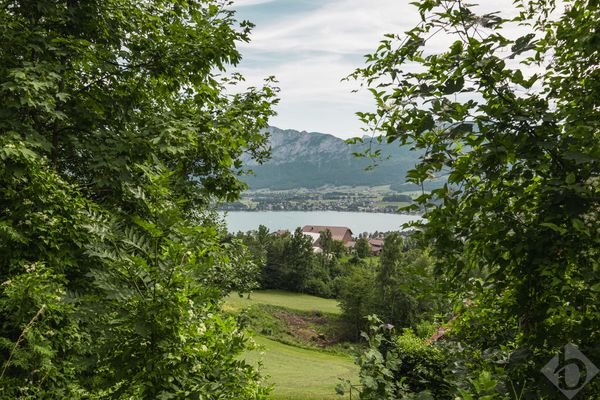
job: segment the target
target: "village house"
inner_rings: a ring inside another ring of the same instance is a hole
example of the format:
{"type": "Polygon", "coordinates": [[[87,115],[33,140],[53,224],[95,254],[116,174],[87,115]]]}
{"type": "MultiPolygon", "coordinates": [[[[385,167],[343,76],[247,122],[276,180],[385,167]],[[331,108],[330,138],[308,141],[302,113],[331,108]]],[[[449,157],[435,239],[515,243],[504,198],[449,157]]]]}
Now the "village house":
{"type": "Polygon", "coordinates": [[[353,241],[352,232],[349,227],[331,226],[319,226],[307,225],[302,228],[303,233],[311,233],[320,235],[321,232],[329,231],[331,234],[333,240],[339,241],[345,244],[349,242],[353,241]]]}
{"type": "Polygon", "coordinates": [[[322,253],[322,249],[319,246],[319,241],[320,235],[319,233],[311,232],[303,232],[304,235],[311,238],[312,242],[312,248],[314,253],[322,253]]]}
{"type": "Polygon", "coordinates": [[[313,252],[318,253],[323,253],[319,241],[321,232],[329,231],[333,240],[342,242],[346,248],[352,243],[353,243],[352,232],[349,228],[345,227],[325,226],[317,226],[307,225],[302,228],[302,233],[312,239],[313,252]]]}
{"type": "Polygon", "coordinates": [[[347,251],[351,252],[354,251],[356,244],[356,242],[354,241],[351,241],[344,243],[344,247],[345,247],[347,251]]]}
{"type": "Polygon", "coordinates": [[[369,239],[369,244],[371,248],[371,251],[373,255],[379,255],[383,249],[384,241],[383,239],[369,239]]]}

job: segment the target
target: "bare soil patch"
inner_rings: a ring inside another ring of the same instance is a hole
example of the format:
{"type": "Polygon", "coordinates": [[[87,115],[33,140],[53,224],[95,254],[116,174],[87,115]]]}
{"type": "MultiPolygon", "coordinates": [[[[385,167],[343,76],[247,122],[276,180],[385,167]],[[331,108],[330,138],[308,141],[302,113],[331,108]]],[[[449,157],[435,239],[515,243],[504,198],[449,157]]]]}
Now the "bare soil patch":
{"type": "Polygon", "coordinates": [[[287,328],[287,332],[288,334],[305,342],[312,342],[320,347],[324,347],[332,345],[338,342],[338,339],[334,337],[329,337],[318,327],[324,327],[330,323],[329,319],[320,313],[315,312],[314,314],[300,315],[282,310],[278,310],[273,313],[274,316],[284,322],[287,328]]]}

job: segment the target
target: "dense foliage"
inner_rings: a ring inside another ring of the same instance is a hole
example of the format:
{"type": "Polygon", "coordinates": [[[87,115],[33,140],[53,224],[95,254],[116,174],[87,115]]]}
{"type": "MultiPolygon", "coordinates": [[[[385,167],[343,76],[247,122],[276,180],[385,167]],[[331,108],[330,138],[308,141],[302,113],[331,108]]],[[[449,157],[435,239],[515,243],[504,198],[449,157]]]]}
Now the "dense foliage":
{"type": "Polygon", "coordinates": [[[346,266],[337,285],[339,289],[338,297],[344,321],[348,324],[349,335],[357,341],[361,333],[368,330],[369,324],[367,317],[375,314],[385,323],[399,328],[415,327],[422,321],[432,319],[436,314],[444,311],[447,303],[442,297],[438,283],[433,274],[433,260],[427,251],[408,246],[409,240],[404,240],[400,233],[391,233],[386,238],[380,257],[346,266]]]}
{"type": "Polygon", "coordinates": [[[260,269],[260,289],[277,289],[337,299],[342,310],[341,318],[345,331],[341,336],[350,340],[359,341],[361,333],[369,328],[368,315],[377,314],[382,321],[400,328],[416,327],[423,322],[431,320],[436,314],[445,311],[449,302],[443,298],[438,282],[433,273],[434,262],[428,251],[417,248],[412,237],[389,231],[385,237],[385,243],[380,256],[374,256],[367,238],[358,238],[354,250],[346,250],[341,242],[333,240],[329,231],[322,232],[318,240],[319,252],[314,251],[312,238],[304,234],[299,227],[293,234],[270,234],[265,226],[260,226],[257,230],[235,235],[248,247],[254,264],[260,269]]]}
{"type": "MultiPolygon", "coordinates": [[[[494,396],[516,398],[559,398],[563,396],[540,371],[568,343],[575,344],[595,365],[600,365],[598,342],[600,330],[600,238],[598,220],[600,208],[600,68],[600,6],[596,0],[571,0],[559,5],[549,0],[516,0],[514,16],[480,12],[478,7],[459,0],[423,0],[415,3],[423,21],[403,35],[389,35],[353,76],[365,79],[376,99],[377,112],[360,114],[363,120],[384,134],[386,141],[396,141],[426,151],[419,165],[407,175],[412,182],[420,185],[433,176],[448,174],[448,185],[420,197],[416,202],[428,208],[424,237],[433,247],[440,273],[451,278],[457,295],[457,318],[451,325],[451,336],[470,348],[464,364],[474,382],[479,371],[489,371],[490,376],[480,376],[484,381],[497,380],[494,396]],[[448,46],[428,47],[443,32],[448,46]]],[[[596,398],[600,392],[600,381],[581,379],[579,398],[596,398]]],[[[563,389],[569,387],[559,375],[564,372],[555,371],[563,389]]]]}
{"type": "Polygon", "coordinates": [[[367,238],[365,237],[361,237],[356,240],[355,246],[355,250],[356,256],[362,259],[369,257],[371,254],[371,247],[367,238]]]}
{"type": "Polygon", "coordinates": [[[236,43],[249,40],[249,23],[236,24],[234,14],[217,1],[31,1],[9,0],[0,2],[0,359],[0,399],[81,398],[261,398],[265,391],[256,372],[238,358],[246,343],[234,320],[221,314],[219,301],[228,290],[249,290],[254,272],[236,241],[223,241],[223,229],[206,207],[216,199],[235,199],[244,186],[238,179],[244,151],[260,159],[267,155],[266,139],[261,130],[272,113],[275,91],[270,85],[227,96],[227,84],[239,82],[240,76],[219,79],[226,66],[240,61],[236,43]]]}
{"type": "Polygon", "coordinates": [[[410,329],[397,336],[392,325],[383,325],[381,320],[371,317],[370,322],[372,327],[369,334],[364,334],[370,349],[358,358],[358,363],[361,368],[360,374],[363,385],[361,393],[361,399],[395,399],[408,398],[444,400],[452,398],[450,385],[445,381],[445,372],[448,363],[445,359],[443,351],[429,344],[425,339],[417,337],[410,329]],[[417,394],[413,398],[410,394],[417,394]]]}
{"type": "Polygon", "coordinates": [[[254,264],[260,268],[260,286],[264,289],[279,289],[302,293],[307,293],[323,297],[334,297],[336,293],[335,280],[340,274],[340,258],[346,251],[341,242],[333,240],[329,231],[321,233],[319,240],[322,252],[316,254],[313,249],[313,239],[305,235],[299,227],[291,234],[277,235],[268,232],[267,228],[261,225],[258,230],[245,233],[240,232],[236,235],[248,248],[254,264]]]}

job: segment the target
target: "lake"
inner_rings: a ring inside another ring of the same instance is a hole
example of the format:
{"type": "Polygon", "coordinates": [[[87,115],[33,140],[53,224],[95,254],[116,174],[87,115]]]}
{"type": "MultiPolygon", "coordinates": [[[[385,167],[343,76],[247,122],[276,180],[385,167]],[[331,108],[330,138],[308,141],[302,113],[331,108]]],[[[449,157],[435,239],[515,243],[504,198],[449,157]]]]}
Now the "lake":
{"type": "Polygon", "coordinates": [[[271,232],[280,229],[284,229],[292,231],[299,227],[306,225],[345,226],[350,228],[354,234],[379,231],[380,232],[402,230],[402,224],[423,219],[422,217],[414,215],[395,214],[327,211],[229,211],[224,214],[229,232],[256,230],[260,224],[265,225],[271,232]]]}

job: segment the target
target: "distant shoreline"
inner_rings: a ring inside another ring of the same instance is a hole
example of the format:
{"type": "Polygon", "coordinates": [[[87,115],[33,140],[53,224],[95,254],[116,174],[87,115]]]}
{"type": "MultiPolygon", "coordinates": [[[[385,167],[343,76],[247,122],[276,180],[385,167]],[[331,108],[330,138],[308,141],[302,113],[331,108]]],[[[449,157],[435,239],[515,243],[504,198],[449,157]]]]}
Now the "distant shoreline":
{"type": "Polygon", "coordinates": [[[298,227],[309,225],[342,226],[350,227],[354,234],[395,231],[405,231],[404,224],[425,220],[421,215],[399,214],[376,212],[326,211],[288,211],[274,210],[272,211],[219,211],[227,225],[228,231],[233,232],[256,230],[261,225],[266,226],[270,231],[285,230],[293,231],[298,227]]]}
{"type": "Polygon", "coordinates": [[[362,213],[385,214],[396,215],[417,216],[421,217],[423,214],[423,212],[416,212],[412,213],[408,212],[394,212],[382,210],[325,210],[321,209],[315,210],[291,209],[272,210],[264,209],[229,209],[219,208],[217,212],[248,212],[252,213],[267,212],[271,212],[275,213],[279,212],[283,213],[288,212],[304,212],[308,213],[315,212],[328,212],[351,213],[355,213],[359,214],[362,213]]]}

